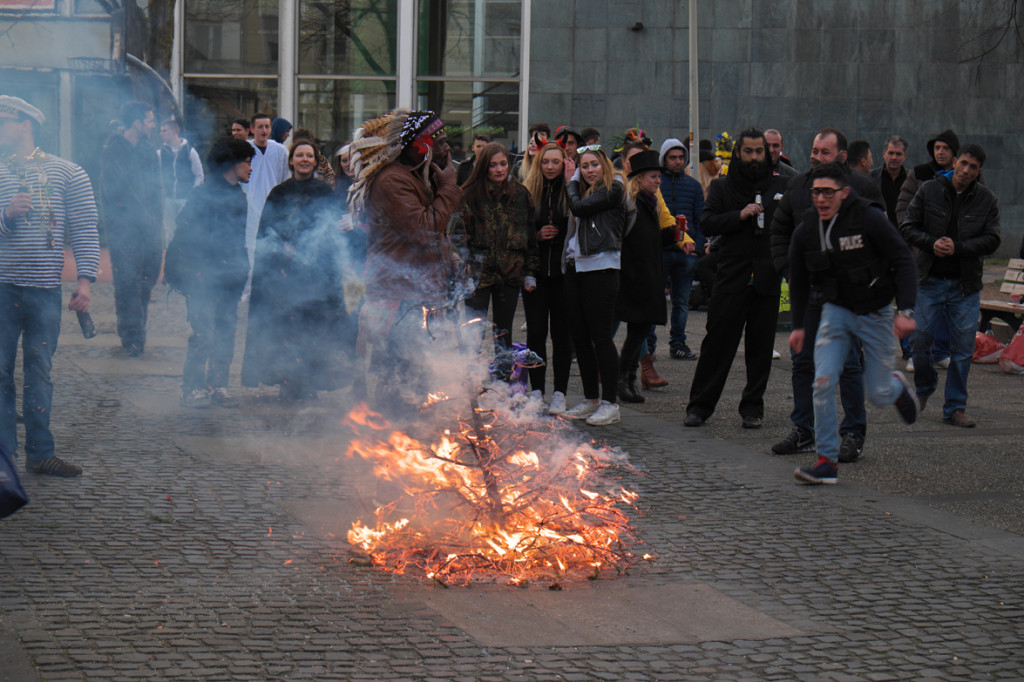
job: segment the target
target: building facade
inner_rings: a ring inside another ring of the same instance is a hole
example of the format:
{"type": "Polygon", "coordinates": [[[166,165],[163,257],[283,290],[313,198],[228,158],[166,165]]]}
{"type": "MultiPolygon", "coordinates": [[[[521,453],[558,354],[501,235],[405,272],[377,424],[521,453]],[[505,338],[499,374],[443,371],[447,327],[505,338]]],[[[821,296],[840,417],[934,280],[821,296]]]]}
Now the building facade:
{"type": "MultiPolygon", "coordinates": [[[[478,129],[521,149],[529,122],[598,127],[607,142],[630,126],[642,126],[657,143],[669,136],[685,138],[690,130],[690,3],[679,0],[237,0],[151,0],[124,6],[120,0],[0,0],[0,90],[26,97],[43,107],[51,122],[44,131],[44,144],[88,168],[121,101],[134,96],[157,102],[162,116],[181,111],[189,138],[201,145],[226,131],[229,120],[261,110],[312,130],[330,149],[347,140],[358,123],[398,106],[435,109],[445,118],[457,153],[478,129]]],[[[803,169],[815,131],[826,125],[842,129],[850,140],[868,139],[880,164],[884,139],[899,133],[910,141],[908,165],[926,162],[925,141],[936,132],[952,127],[963,141],[980,142],[989,153],[984,176],[1000,198],[1004,228],[1002,256],[1016,251],[1020,243],[1024,210],[1024,130],[1024,41],[1015,29],[1014,3],[990,5],[972,0],[814,2],[810,0],[717,0],[697,4],[700,132],[708,138],[754,125],[782,130],[788,156],[803,169]]]]}

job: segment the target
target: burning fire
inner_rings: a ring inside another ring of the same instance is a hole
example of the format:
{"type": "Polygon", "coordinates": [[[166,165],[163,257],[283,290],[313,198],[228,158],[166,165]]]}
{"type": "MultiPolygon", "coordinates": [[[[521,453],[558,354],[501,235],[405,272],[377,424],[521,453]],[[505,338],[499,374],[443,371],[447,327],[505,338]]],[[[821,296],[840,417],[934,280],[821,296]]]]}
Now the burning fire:
{"type": "MultiPolygon", "coordinates": [[[[398,573],[413,569],[437,581],[458,583],[507,577],[514,585],[536,580],[594,577],[607,570],[622,572],[634,558],[629,549],[637,540],[624,509],[636,509],[637,494],[613,482],[610,474],[617,464],[611,451],[580,442],[575,432],[560,420],[519,422],[514,414],[475,407],[470,420],[455,417],[456,427],[445,430],[429,445],[405,432],[394,430],[380,415],[361,405],[349,414],[348,423],[357,433],[346,454],[372,461],[381,486],[394,499],[377,506],[372,526],[357,520],[348,533],[349,542],[367,552],[373,564],[398,573]]],[[[443,397],[431,395],[428,404],[443,397]]]]}

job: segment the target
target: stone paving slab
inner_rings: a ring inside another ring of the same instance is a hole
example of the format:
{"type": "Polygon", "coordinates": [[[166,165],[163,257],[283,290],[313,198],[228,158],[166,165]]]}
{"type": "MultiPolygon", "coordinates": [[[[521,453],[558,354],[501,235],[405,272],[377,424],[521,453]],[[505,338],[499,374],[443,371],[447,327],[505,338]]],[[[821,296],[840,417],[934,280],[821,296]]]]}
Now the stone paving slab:
{"type": "MultiPolygon", "coordinates": [[[[1020,679],[1024,661],[1024,538],[842,477],[838,487],[808,488],[793,485],[791,473],[799,458],[766,456],[763,433],[724,440],[711,429],[687,429],[659,415],[624,409],[623,424],[586,431],[628,451],[639,473],[625,478],[640,494],[639,533],[655,561],[634,566],[627,576],[602,578],[584,588],[611,600],[629,589],[648,594],[700,585],[755,620],[768,619],[788,627],[766,637],[730,632],[697,641],[645,644],[625,639],[563,645],[517,644],[542,599],[584,608],[571,589],[554,597],[541,585],[522,590],[492,586],[446,589],[410,576],[392,576],[355,562],[343,535],[353,518],[373,498],[376,485],[365,464],[342,457],[348,433],[338,423],[348,404],[344,393],[328,396],[322,407],[292,411],[273,404],[268,391],[252,392],[241,410],[184,410],[176,407],[180,377],[131,373],[89,373],[79,363],[91,345],[64,344],[56,359],[57,396],[54,423],[59,448],[84,464],[87,473],[74,481],[25,476],[32,503],[0,525],[0,655],[19,650],[41,680],[219,679],[517,679],[562,680],[1020,679]],[[508,616],[506,640],[479,641],[473,628],[429,604],[486,592],[523,603],[508,616]]],[[[664,603],[638,600],[631,618],[602,617],[598,625],[613,633],[627,624],[684,628],[685,619],[664,621],[664,603]]],[[[172,337],[185,312],[171,298],[150,313],[155,338],[172,337]]],[[[110,293],[96,286],[97,316],[110,293]]],[[[23,668],[11,680],[35,679],[23,668]]]]}
{"type": "Polygon", "coordinates": [[[692,583],[628,587],[621,584],[573,585],[561,590],[480,590],[410,591],[410,598],[418,597],[441,615],[485,646],[509,646],[666,645],[728,640],[755,640],[802,635],[801,631],[745,605],[704,584],[692,583]]]}

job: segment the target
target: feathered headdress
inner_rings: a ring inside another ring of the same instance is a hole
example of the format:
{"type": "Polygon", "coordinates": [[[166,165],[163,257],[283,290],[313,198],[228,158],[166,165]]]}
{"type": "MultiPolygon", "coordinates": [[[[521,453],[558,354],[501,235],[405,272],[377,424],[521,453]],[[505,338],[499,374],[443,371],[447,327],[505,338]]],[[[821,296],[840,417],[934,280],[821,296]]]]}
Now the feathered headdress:
{"type": "Polygon", "coordinates": [[[627,144],[636,143],[640,143],[645,149],[649,149],[652,143],[651,139],[647,135],[644,131],[638,127],[627,129],[623,136],[613,138],[615,152],[620,153],[627,144]]]}
{"type": "MultiPolygon", "coordinates": [[[[412,112],[407,109],[397,109],[389,113],[366,122],[355,131],[350,147],[354,181],[349,191],[349,202],[353,211],[362,211],[373,180],[382,169],[398,159],[404,148],[410,144],[419,144],[418,139],[421,134],[435,135],[444,127],[437,115],[430,111],[412,112]]],[[[428,184],[428,176],[432,155],[431,145],[421,144],[420,150],[424,158],[419,166],[424,184],[428,184]]]]}

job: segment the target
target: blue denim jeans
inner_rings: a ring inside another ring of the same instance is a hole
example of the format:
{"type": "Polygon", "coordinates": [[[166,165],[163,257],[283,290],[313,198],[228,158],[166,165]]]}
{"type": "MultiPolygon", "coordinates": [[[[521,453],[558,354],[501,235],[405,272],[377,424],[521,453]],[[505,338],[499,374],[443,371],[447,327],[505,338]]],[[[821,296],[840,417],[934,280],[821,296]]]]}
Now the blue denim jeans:
{"type": "MultiPolygon", "coordinates": [[[[792,353],[792,384],[794,407],[790,417],[795,426],[808,431],[814,431],[814,414],[812,393],[815,373],[815,344],[822,307],[812,303],[807,306],[804,319],[805,339],[802,353],[792,353]]],[[[844,411],[844,418],[840,426],[840,434],[852,433],[864,438],[866,434],[866,418],[863,377],[859,344],[852,342],[839,381],[840,398],[844,411]]]]}
{"type": "Polygon", "coordinates": [[[973,354],[980,307],[980,292],[964,295],[959,281],[934,278],[928,278],[919,285],[915,309],[917,328],[914,341],[915,386],[918,397],[926,399],[935,392],[938,382],[938,375],[931,362],[931,351],[937,328],[944,322],[948,325],[949,335],[950,364],[946,376],[943,417],[948,419],[956,409],[966,409],[967,395],[967,382],[973,354]]]}
{"type": "MultiPolygon", "coordinates": [[[[688,316],[690,294],[699,259],[697,254],[687,255],[680,251],[662,251],[663,274],[670,282],[670,297],[672,305],[670,319],[670,337],[669,346],[671,350],[680,349],[686,345],[686,327],[688,316]]],[[[653,327],[647,338],[647,350],[653,353],[656,348],[657,338],[653,327]]]]}
{"type": "Polygon", "coordinates": [[[188,319],[192,328],[192,333],[188,340],[188,349],[183,370],[183,391],[186,395],[197,389],[227,388],[230,368],[233,357],[238,315],[239,291],[214,290],[192,293],[186,298],[188,319]]]}
{"type": "Polygon", "coordinates": [[[17,440],[14,374],[19,338],[22,342],[24,380],[22,405],[26,434],[25,451],[27,460],[37,462],[54,456],[54,440],[49,427],[53,392],[50,376],[53,355],[56,349],[60,330],[61,312],[61,291],[59,287],[49,288],[26,287],[0,283],[0,438],[14,454],[17,448],[17,440]]]}
{"type": "Polygon", "coordinates": [[[903,385],[892,373],[893,362],[897,355],[897,343],[893,331],[893,308],[889,306],[861,316],[841,306],[825,303],[822,308],[820,323],[814,348],[815,374],[813,393],[814,425],[817,453],[836,463],[838,459],[840,441],[838,432],[835,390],[852,346],[859,340],[864,350],[864,381],[867,397],[875,406],[884,407],[892,404],[900,394],[903,385]]]}

